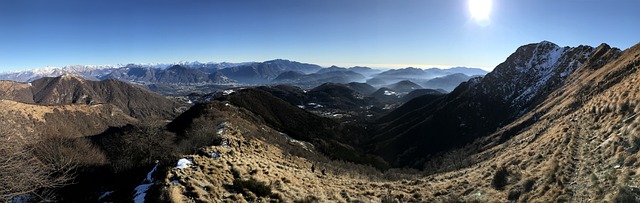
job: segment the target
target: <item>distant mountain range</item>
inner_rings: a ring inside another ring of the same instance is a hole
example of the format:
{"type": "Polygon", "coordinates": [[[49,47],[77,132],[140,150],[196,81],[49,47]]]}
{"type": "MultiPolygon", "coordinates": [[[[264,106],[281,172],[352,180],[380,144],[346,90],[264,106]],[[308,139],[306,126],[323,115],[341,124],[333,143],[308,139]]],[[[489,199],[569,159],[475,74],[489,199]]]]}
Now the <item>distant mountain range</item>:
{"type": "Polygon", "coordinates": [[[410,68],[397,69],[393,69],[382,72],[381,73],[372,75],[372,78],[367,79],[367,83],[377,87],[380,87],[395,83],[402,81],[410,81],[420,85],[425,88],[434,89],[443,89],[447,91],[451,91],[459,84],[473,77],[479,76],[483,76],[489,72],[476,68],[457,67],[446,69],[433,68],[423,69],[408,67],[410,68]]]}
{"type": "Polygon", "coordinates": [[[367,67],[352,67],[348,68],[333,66],[326,68],[317,65],[279,59],[262,62],[230,63],[214,63],[182,62],[174,64],[133,64],[113,66],[109,65],[99,66],[67,66],[60,68],[48,68],[0,73],[0,80],[11,80],[21,82],[33,81],[43,77],[54,77],[66,74],[72,74],[87,80],[103,80],[112,78],[147,86],[153,90],[160,90],[164,93],[171,94],[170,89],[180,89],[183,85],[194,86],[201,86],[206,89],[212,87],[209,85],[253,85],[286,84],[299,86],[305,88],[312,88],[325,83],[335,83],[366,82],[375,87],[381,87],[401,81],[406,80],[428,88],[450,91],[461,82],[465,81],[473,76],[487,74],[482,69],[458,67],[446,69],[431,68],[427,69],[410,68],[386,70],[374,69],[367,67]]]}
{"type": "Polygon", "coordinates": [[[65,74],[72,74],[85,79],[92,80],[96,80],[105,79],[110,74],[116,71],[122,71],[131,68],[150,69],[153,71],[157,69],[165,69],[174,65],[178,65],[197,69],[206,72],[216,71],[220,69],[253,63],[255,62],[235,63],[202,63],[195,61],[197,62],[180,62],[173,64],[138,64],[116,65],[73,65],[61,67],[48,67],[44,68],[14,71],[0,73],[0,80],[11,80],[21,82],[29,82],[44,77],[56,77],[65,74]]]}

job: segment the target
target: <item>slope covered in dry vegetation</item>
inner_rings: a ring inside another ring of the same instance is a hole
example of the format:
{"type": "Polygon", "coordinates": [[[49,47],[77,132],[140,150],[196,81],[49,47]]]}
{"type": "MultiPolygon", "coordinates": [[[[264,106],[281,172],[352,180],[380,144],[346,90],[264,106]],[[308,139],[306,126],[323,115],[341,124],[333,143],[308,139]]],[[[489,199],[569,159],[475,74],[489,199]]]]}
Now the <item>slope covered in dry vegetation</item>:
{"type": "Polygon", "coordinates": [[[23,88],[32,88],[27,84],[2,82],[3,99],[32,99],[40,101],[69,101],[73,103],[43,106],[24,101],[1,100],[3,127],[13,126],[0,134],[0,152],[15,155],[1,161],[14,164],[4,166],[0,178],[11,190],[0,190],[0,202],[23,194],[38,195],[37,200],[85,201],[127,201],[133,198],[150,202],[635,202],[640,196],[640,132],[640,44],[623,51],[604,44],[597,47],[560,47],[548,42],[522,46],[492,73],[483,78],[470,79],[448,95],[433,97],[418,97],[369,126],[346,124],[310,113],[260,89],[246,89],[209,101],[197,104],[167,124],[163,121],[140,121],[117,105],[122,99],[107,99],[105,104],[85,103],[93,88],[76,82],[71,85],[38,86],[71,97],[57,97],[53,94],[29,96],[23,88]],[[389,166],[410,166],[414,169],[388,168],[389,166]],[[4,171],[21,171],[13,176],[4,171]],[[80,197],[72,196],[79,191],[86,195],[80,197]]]}
{"type": "Polygon", "coordinates": [[[386,201],[409,202],[441,202],[464,201],[487,202],[632,202],[639,198],[640,171],[638,159],[640,118],[636,115],[640,112],[640,72],[640,44],[624,51],[602,45],[597,47],[564,79],[544,97],[540,97],[529,110],[496,130],[461,147],[431,156],[424,164],[423,172],[392,169],[383,173],[373,168],[329,160],[320,153],[284,136],[265,125],[264,121],[239,107],[224,104],[221,122],[218,135],[230,140],[231,146],[211,146],[200,149],[200,153],[185,156],[195,163],[192,167],[168,170],[158,184],[163,192],[162,200],[177,202],[203,201],[212,202],[225,201],[230,202],[267,200],[309,202],[316,200],[323,202],[375,202],[386,201]],[[210,152],[215,152],[218,158],[211,157],[210,152]]]}

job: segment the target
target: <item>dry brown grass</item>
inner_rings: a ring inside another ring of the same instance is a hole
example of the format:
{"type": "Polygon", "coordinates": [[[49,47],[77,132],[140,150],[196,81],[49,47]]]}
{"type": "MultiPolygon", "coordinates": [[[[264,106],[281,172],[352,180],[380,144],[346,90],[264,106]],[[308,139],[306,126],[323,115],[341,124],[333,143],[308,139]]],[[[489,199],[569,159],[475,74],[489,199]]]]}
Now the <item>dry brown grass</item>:
{"type": "Polygon", "coordinates": [[[640,47],[635,47],[632,54],[623,54],[617,59],[598,69],[585,64],[567,79],[567,84],[555,92],[547,100],[527,114],[488,137],[482,138],[469,146],[481,148],[481,153],[471,155],[473,159],[467,162],[459,155],[468,155],[463,147],[459,152],[442,156],[440,163],[455,167],[450,169],[438,167],[435,174],[425,176],[414,175],[410,172],[395,171],[396,181],[386,180],[383,175],[372,173],[365,175],[350,172],[350,166],[328,161],[314,165],[331,168],[326,176],[310,170],[313,163],[303,156],[292,156],[284,151],[282,145],[275,145],[264,137],[280,135],[263,125],[250,125],[241,119],[234,120],[224,135],[239,144],[230,147],[210,147],[206,150],[219,151],[223,155],[219,160],[190,154],[198,166],[192,169],[172,170],[165,181],[166,186],[184,201],[189,200],[189,193],[175,188],[184,188],[188,185],[205,188],[208,193],[198,197],[207,201],[243,201],[256,199],[236,194],[224,187],[234,181],[231,168],[237,169],[243,178],[254,178],[268,183],[274,193],[278,193],[285,202],[303,201],[311,195],[323,202],[379,202],[391,199],[403,202],[446,202],[457,201],[502,202],[609,202],[626,197],[624,192],[640,185],[640,170],[638,161],[640,148],[640,116],[636,116],[640,111],[640,75],[637,71],[640,59],[638,55],[640,47]],[[503,165],[509,172],[503,191],[494,189],[491,184],[495,171],[503,165]],[[507,140],[500,140],[501,134],[529,119],[536,119],[535,123],[523,129],[507,140]],[[251,132],[256,132],[262,136],[250,136],[251,132]],[[178,183],[170,182],[178,179],[178,183]]]}
{"type": "Polygon", "coordinates": [[[45,106],[29,104],[6,100],[0,100],[0,111],[3,112],[0,116],[0,124],[8,126],[18,130],[18,135],[42,135],[46,134],[51,135],[63,135],[67,137],[79,137],[99,134],[111,126],[120,126],[131,123],[138,123],[138,120],[127,115],[119,109],[111,105],[73,105],[51,106],[45,106]]]}

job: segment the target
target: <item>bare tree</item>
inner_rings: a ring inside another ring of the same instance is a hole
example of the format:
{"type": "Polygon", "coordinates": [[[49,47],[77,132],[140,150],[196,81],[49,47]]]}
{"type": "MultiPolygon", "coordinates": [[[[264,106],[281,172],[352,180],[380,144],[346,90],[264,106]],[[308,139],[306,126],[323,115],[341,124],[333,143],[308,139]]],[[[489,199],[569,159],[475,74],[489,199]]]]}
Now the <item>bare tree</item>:
{"type": "Polygon", "coordinates": [[[19,196],[25,195],[32,199],[39,200],[43,200],[48,197],[43,196],[43,191],[51,190],[62,186],[66,184],[70,178],[69,174],[62,174],[58,173],[52,168],[36,157],[33,152],[33,148],[26,147],[30,144],[19,136],[6,125],[0,125],[0,186],[0,202],[6,202],[19,196]]]}
{"type": "Polygon", "coordinates": [[[13,97],[15,93],[14,87],[15,89],[15,83],[14,82],[10,82],[0,81],[0,99],[9,99],[13,97]]]}

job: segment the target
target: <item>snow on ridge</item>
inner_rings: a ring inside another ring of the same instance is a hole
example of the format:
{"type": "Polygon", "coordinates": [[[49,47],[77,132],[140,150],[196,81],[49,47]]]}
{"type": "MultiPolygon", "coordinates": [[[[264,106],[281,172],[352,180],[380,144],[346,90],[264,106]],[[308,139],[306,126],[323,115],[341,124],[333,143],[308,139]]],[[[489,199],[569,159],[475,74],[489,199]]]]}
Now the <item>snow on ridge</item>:
{"type": "Polygon", "coordinates": [[[300,145],[302,148],[308,151],[311,151],[316,148],[315,147],[314,145],[310,143],[305,141],[301,141],[293,138],[288,135],[288,134],[281,132],[279,132],[280,134],[284,136],[286,140],[292,143],[300,145]]]}
{"type": "Polygon", "coordinates": [[[222,94],[225,96],[229,95],[235,92],[233,89],[227,89],[229,90],[224,90],[223,89],[222,94]]]}
{"type": "Polygon", "coordinates": [[[148,190],[153,184],[153,180],[152,175],[156,170],[158,166],[158,164],[156,164],[152,170],[148,173],[142,183],[143,184],[138,185],[134,190],[135,192],[133,200],[136,203],[143,203],[145,199],[148,190]]]}
{"type": "Polygon", "coordinates": [[[113,191],[108,191],[104,192],[100,197],[99,195],[98,201],[102,201],[103,199],[107,197],[113,193],[113,191]]]}
{"type": "Polygon", "coordinates": [[[120,64],[112,65],[108,64],[102,65],[68,65],[59,67],[53,66],[49,66],[38,68],[31,68],[19,70],[5,71],[0,71],[0,79],[15,80],[15,81],[24,82],[30,81],[44,77],[56,77],[65,73],[71,73],[77,75],[84,75],[92,77],[97,77],[108,74],[115,69],[126,68],[129,64],[147,68],[164,69],[174,65],[184,65],[196,68],[208,65],[219,65],[220,68],[225,68],[253,63],[255,62],[243,62],[239,63],[223,62],[218,63],[216,62],[208,62],[204,63],[197,61],[192,62],[186,61],[180,61],[173,63],[140,63],[120,64]]]}
{"type": "Polygon", "coordinates": [[[396,92],[388,90],[385,90],[383,94],[386,96],[395,96],[393,95],[397,96],[398,94],[396,92]]]}
{"type": "Polygon", "coordinates": [[[566,58],[566,54],[567,49],[554,45],[550,50],[543,50],[547,52],[538,54],[537,51],[541,49],[540,44],[536,49],[533,56],[526,65],[530,71],[532,71],[533,75],[528,76],[532,78],[536,81],[526,89],[519,94],[512,102],[512,104],[520,104],[529,102],[535,96],[539,93],[540,90],[548,81],[554,74],[555,70],[559,68],[559,63],[561,62],[560,58],[566,58]]]}
{"type": "Polygon", "coordinates": [[[543,54],[538,54],[534,55],[527,65],[531,70],[532,75],[523,75],[526,77],[530,77],[533,82],[512,101],[512,105],[524,104],[531,101],[535,96],[539,94],[552,77],[557,76],[560,80],[564,80],[575,70],[583,64],[578,60],[588,58],[594,50],[592,48],[573,55],[567,55],[578,48],[562,48],[556,45],[543,54]],[[564,64],[567,66],[560,66],[564,64]]]}

